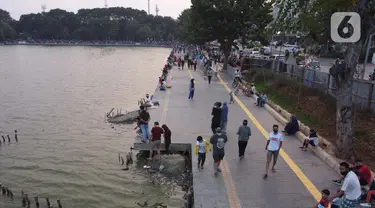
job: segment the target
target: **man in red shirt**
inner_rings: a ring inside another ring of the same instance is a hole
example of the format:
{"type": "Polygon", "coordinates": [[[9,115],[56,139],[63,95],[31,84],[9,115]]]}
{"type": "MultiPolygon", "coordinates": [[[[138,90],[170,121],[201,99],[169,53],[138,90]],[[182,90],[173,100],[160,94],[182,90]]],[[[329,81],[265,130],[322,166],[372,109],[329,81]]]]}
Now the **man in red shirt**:
{"type": "Polygon", "coordinates": [[[156,147],[158,155],[158,159],[160,159],[160,153],[161,137],[164,132],[164,130],[160,127],[158,121],[154,122],[154,126],[151,130],[151,132],[150,143],[152,144],[152,148],[150,152],[149,160],[151,160],[152,159],[153,151],[155,148],[156,147]]]}
{"type": "Polygon", "coordinates": [[[360,184],[362,186],[366,186],[367,184],[370,188],[372,181],[372,175],[370,170],[367,166],[362,163],[362,160],[358,159],[357,159],[353,167],[353,171],[356,173],[359,178],[360,184]]]}

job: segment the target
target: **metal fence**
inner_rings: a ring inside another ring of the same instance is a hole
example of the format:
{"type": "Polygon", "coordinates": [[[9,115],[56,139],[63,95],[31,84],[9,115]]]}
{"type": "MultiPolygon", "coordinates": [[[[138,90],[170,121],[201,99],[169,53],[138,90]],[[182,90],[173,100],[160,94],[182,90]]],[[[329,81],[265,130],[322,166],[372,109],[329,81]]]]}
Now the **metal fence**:
{"type": "MultiPolygon", "coordinates": [[[[266,60],[258,59],[248,59],[248,61],[244,61],[242,65],[242,70],[250,70],[255,67],[267,69],[271,70],[276,72],[285,74],[286,76],[295,77],[301,78],[301,79],[306,87],[315,88],[319,89],[335,97],[334,89],[336,89],[335,79],[328,73],[315,70],[304,69],[304,68],[297,65],[292,65],[277,61],[266,60]]],[[[355,80],[354,83],[352,93],[354,97],[353,100],[354,102],[363,108],[370,108],[375,110],[375,101],[374,82],[362,80],[355,80]]],[[[229,66],[228,73],[233,74],[233,69],[229,66]]]]}

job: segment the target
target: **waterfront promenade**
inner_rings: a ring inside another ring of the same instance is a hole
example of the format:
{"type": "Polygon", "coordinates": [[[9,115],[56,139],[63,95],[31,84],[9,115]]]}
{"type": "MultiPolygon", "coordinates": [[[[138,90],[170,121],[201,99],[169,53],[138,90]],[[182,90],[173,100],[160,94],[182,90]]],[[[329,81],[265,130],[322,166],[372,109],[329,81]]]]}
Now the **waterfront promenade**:
{"type": "MultiPolygon", "coordinates": [[[[280,124],[264,109],[254,105],[254,100],[239,93],[239,97],[235,97],[235,104],[229,104],[229,110],[227,131],[228,141],[225,147],[226,154],[221,168],[223,172],[216,178],[214,177],[212,153],[208,153],[204,170],[198,171],[197,166],[197,156],[193,155],[194,198],[195,208],[293,208],[314,207],[320,198],[320,190],[327,188],[333,193],[339,188],[330,181],[340,177],[311,151],[304,152],[298,148],[301,144],[299,140],[291,136],[285,136],[283,145],[276,168],[276,173],[270,173],[267,179],[263,180],[266,158],[265,143],[273,124],[279,124],[280,131],[285,127],[280,124]],[[247,119],[252,132],[246,151],[244,160],[239,161],[238,154],[237,137],[236,132],[243,119],[247,119]]],[[[212,133],[210,128],[212,107],[215,102],[229,102],[229,92],[232,79],[227,74],[221,74],[218,81],[213,81],[210,86],[204,79],[200,70],[194,72],[187,69],[179,70],[175,66],[170,72],[172,79],[168,80],[172,87],[166,91],[156,91],[154,96],[160,103],[160,108],[150,110],[151,118],[150,124],[158,120],[161,124],[166,123],[172,131],[172,143],[191,143],[193,154],[196,141],[196,137],[200,135],[208,141],[212,133]],[[193,76],[196,82],[194,100],[188,100],[188,92],[189,82],[193,76]]]]}

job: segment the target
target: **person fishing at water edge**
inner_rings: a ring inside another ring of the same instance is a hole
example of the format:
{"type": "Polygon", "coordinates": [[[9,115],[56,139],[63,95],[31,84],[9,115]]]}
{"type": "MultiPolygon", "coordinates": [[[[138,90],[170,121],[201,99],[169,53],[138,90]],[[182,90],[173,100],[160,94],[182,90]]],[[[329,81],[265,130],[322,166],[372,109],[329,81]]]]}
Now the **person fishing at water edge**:
{"type": "Polygon", "coordinates": [[[148,123],[149,122],[151,118],[150,119],[150,114],[146,111],[144,106],[140,106],[139,119],[140,117],[140,127],[142,132],[143,142],[145,143],[149,140],[150,136],[150,133],[148,123]]]}

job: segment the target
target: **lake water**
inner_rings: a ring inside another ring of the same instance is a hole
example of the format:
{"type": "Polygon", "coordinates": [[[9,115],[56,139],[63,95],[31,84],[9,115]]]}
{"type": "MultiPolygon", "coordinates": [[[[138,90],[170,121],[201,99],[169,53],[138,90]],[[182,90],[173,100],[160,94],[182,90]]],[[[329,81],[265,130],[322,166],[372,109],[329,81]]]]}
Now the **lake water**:
{"type": "MultiPolygon", "coordinates": [[[[166,48],[122,47],[84,47],[0,46],[0,135],[12,134],[16,128],[19,133],[19,142],[5,143],[0,148],[0,183],[10,188],[16,196],[13,202],[6,198],[0,197],[0,207],[11,208],[20,206],[21,202],[20,196],[22,188],[31,198],[39,194],[41,205],[45,205],[44,197],[49,196],[53,205],[60,198],[64,208],[105,208],[138,207],[134,202],[155,201],[159,196],[159,187],[152,186],[142,172],[133,168],[128,171],[122,171],[118,159],[118,152],[127,153],[134,140],[133,126],[129,125],[117,126],[113,129],[105,120],[105,113],[113,109],[134,110],[137,106],[137,100],[142,96],[155,90],[157,81],[170,50],[166,48]]],[[[168,207],[175,207],[181,203],[181,199],[173,198],[167,200],[168,207]]]]}

